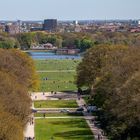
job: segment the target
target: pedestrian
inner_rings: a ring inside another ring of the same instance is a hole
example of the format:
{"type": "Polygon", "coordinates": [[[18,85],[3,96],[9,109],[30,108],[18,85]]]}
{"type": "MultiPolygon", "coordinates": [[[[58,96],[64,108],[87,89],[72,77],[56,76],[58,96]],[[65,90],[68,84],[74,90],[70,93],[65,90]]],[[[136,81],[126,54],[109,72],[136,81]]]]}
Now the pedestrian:
{"type": "Polygon", "coordinates": [[[104,135],[104,131],[102,129],[101,133],[103,137],[104,135]]]}
{"type": "Polygon", "coordinates": [[[80,100],[80,96],[79,95],[78,100],[80,100]]]}
{"type": "Polygon", "coordinates": [[[98,140],[100,140],[100,134],[98,134],[98,140]]]}
{"type": "Polygon", "coordinates": [[[43,116],[44,116],[45,119],[45,112],[43,116]]]}
{"type": "Polygon", "coordinates": [[[93,118],[91,119],[92,123],[94,123],[94,119],[93,118]]]}

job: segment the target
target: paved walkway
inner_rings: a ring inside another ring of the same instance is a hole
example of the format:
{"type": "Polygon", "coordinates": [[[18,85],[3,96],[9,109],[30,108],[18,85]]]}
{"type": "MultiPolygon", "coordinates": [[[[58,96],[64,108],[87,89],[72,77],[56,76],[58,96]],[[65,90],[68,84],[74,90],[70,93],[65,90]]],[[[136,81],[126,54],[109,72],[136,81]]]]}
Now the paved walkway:
{"type": "Polygon", "coordinates": [[[53,94],[50,92],[33,92],[35,93],[31,93],[30,96],[33,101],[42,100],[59,100],[59,98],[66,99],[64,100],[71,99],[76,99],[77,97],[78,96],[74,93],[67,93],[57,92],[57,94],[53,94]]]}
{"type": "Polygon", "coordinates": [[[34,118],[32,114],[31,117],[32,118],[33,118],[33,120],[32,120],[29,122],[27,124],[26,128],[24,132],[24,137],[29,137],[34,138],[35,134],[34,135],[34,118]]]}
{"type": "Polygon", "coordinates": [[[83,116],[63,116],[59,117],[60,116],[56,117],[35,117],[35,119],[53,119],[51,118],[56,119],[71,118],[86,118],[83,116]]]}
{"type": "Polygon", "coordinates": [[[77,100],[77,104],[80,106],[83,106],[84,108],[84,117],[92,132],[94,136],[95,140],[107,140],[106,136],[101,135],[103,134],[103,130],[102,130],[99,128],[95,126],[95,116],[93,116],[89,113],[87,113],[86,108],[82,105],[86,104],[84,100],[82,98],[79,100],[77,100]]]}

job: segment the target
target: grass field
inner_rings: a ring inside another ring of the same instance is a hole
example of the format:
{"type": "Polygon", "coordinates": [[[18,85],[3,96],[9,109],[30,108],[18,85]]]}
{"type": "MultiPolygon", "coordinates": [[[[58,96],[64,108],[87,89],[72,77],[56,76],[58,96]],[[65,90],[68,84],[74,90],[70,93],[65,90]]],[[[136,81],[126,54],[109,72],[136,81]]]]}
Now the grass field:
{"type": "Polygon", "coordinates": [[[43,92],[52,91],[73,91],[77,90],[76,85],[74,84],[76,73],[75,71],[77,66],[80,61],[81,60],[35,60],[36,69],[41,71],[44,70],[48,71],[50,72],[37,73],[39,74],[40,82],[40,86],[39,91],[45,91],[43,92]],[[74,70],[70,72],[66,70],[74,70]],[[60,71],[63,70],[64,70],[64,72],[60,71]],[[47,81],[46,79],[47,77],[47,81]]]}
{"type": "Polygon", "coordinates": [[[34,107],[37,108],[77,108],[78,106],[75,100],[48,100],[46,101],[34,101],[34,107]]]}
{"type": "Polygon", "coordinates": [[[77,66],[80,61],[81,60],[35,60],[36,71],[37,70],[75,70],[77,66]]]}
{"type": "MultiPolygon", "coordinates": [[[[83,116],[83,114],[81,113],[72,113],[74,114],[68,113],[45,113],[45,116],[48,117],[57,117],[70,116],[83,116]]],[[[34,116],[37,117],[44,117],[44,113],[35,113],[34,116]]]]}
{"type": "Polygon", "coordinates": [[[93,136],[92,133],[89,128],[85,120],[83,119],[71,119],[67,118],[69,119],[39,119],[35,120],[35,136],[36,140],[93,140],[93,136]]]}
{"type": "Polygon", "coordinates": [[[70,91],[75,90],[77,89],[75,83],[74,85],[74,80],[75,72],[54,72],[56,73],[52,72],[46,72],[44,73],[39,73],[40,81],[40,87],[39,91],[70,91]],[[47,80],[43,80],[46,78],[47,78],[47,80]]]}

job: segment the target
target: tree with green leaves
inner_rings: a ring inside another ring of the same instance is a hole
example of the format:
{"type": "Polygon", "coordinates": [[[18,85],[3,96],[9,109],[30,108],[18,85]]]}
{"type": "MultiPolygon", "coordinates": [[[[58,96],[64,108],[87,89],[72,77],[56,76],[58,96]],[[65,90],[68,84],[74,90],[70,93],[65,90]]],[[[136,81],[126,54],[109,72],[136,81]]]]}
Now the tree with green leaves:
{"type": "Polygon", "coordinates": [[[107,132],[111,140],[116,140],[120,139],[124,140],[131,139],[129,140],[137,139],[140,137],[139,133],[140,129],[139,125],[140,123],[140,112],[139,108],[140,94],[140,77],[139,79],[140,73],[140,47],[128,47],[120,45],[100,45],[91,48],[87,52],[84,57],[82,61],[79,65],[77,69],[77,86],[79,87],[86,86],[93,89],[91,92],[93,99],[93,104],[103,109],[98,113],[100,122],[101,120],[101,125],[107,132]]]}

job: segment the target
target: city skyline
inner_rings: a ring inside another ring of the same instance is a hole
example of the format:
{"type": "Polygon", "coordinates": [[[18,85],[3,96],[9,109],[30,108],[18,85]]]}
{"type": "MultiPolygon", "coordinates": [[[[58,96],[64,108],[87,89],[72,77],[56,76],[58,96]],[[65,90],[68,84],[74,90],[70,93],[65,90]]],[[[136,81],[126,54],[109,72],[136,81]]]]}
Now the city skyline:
{"type": "Polygon", "coordinates": [[[68,20],[96,20],[125,19],[140,19],[139,13],[139,9],[140,1],[138,0],[133,0],[135,1],[129,0],[100,0],[78,0],[74,1],[74,0],[69,1],[63,0],[43,0],[37,1],[29,0],[31,1],[26,0],[22,1],[16,0],[12,0],[12,2],[8,2],[8,0],[2,0],[0,3],[1,6],[0,11],[0,20],[15,20],[19,19],[24,20],[38,20],[49,19],[68,20]]]}

